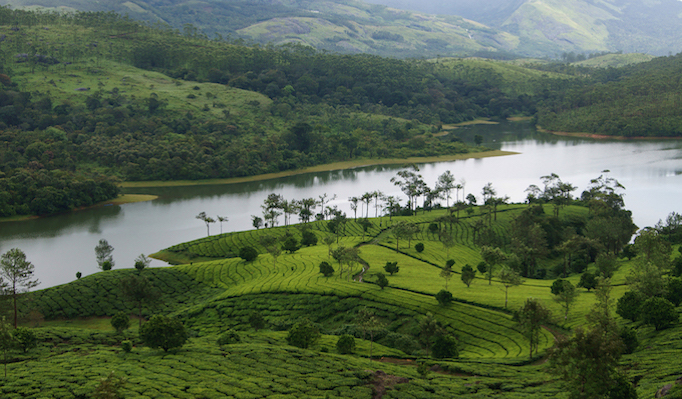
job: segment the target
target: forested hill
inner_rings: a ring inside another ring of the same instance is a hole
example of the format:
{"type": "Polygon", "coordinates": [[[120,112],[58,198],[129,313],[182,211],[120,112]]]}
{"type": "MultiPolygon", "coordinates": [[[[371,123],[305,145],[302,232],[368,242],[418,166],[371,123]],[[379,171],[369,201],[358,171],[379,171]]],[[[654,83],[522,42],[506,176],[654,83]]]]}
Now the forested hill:
{"type": "Polygon", "coordinates": [[[682,137],[682,81],[682,53],[675,56],[657,58],[649,62],[621,68],[592,71],[592,80],[587,83],[553,95],[552,99],[539,108],[537,123],[545,129],[566,132],[578,132],[629,137],[682,137]]]}
{"type": "Polygon", "coordinates": [[[0,33],[2,50],[0,108],[0,161],[1,215],[57,212],[83,205],[69,200],[78,196],[66,190],[72,180],[148,180],[199,179],[244,176],[295,169],[322,163],[360,158],[424,156],[463,153],[473,150],[452,135],[437,138],[440,125],[484,117],[503,118],[511,114],[534,114],[533,89],[559,85],[562,77],[531,70],[525,78],[526,89],[505,88],[499,72],[477,64],[459,66],[416,60],[398,60],[365,55],[335,55],[296,45],[280,47],[249,47],[144,25],[110,13],[45,14],[0,9],[0,33]]]}

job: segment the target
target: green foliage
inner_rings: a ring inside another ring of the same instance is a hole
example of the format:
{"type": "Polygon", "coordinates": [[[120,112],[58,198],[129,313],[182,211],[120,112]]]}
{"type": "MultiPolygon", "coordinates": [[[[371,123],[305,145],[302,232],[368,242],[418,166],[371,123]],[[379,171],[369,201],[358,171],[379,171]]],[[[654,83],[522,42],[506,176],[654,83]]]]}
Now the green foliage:
{"type": "Polygon", "coordinates": [[[100,239],[97,246],[95,247],[95,251],[97,263],[102,271],[106,271],[112,269],[114,265],[113,256],[112,254],[114,249],[105,239],[100,239]]]}
{"type": "Polygon", "coordinates": [[[643,302],[640,309],[641,315],[641,320],[643,323],[653,325],[656,330],[657,331],[671,327],[678,322],[679,316],[673,304],[666,299],[658,297],[652,297],[643,302]]]}
{"type": "Polygon", "coordinates": [[[529,357],[532,358],[533,350],[537,352],[539,340],[539,333],[542,325],[550,319],[552,313],[541,302],[534,298],[528,298],[523,307],[515,314],[515,318],[520,326],[525,332],[529,340],[530,348],[529,353],[529,357]]]}
{"type": "Polygon", "coordinates": [[[122,333],[122,332],[130,327],[130,318],[127,312],[117,312],[111,319],[111,325],[118,333],[122,333]]]}
{"type": "MultiPolygon", "coordinates": [[[[300,247],[297,239],[293,236],[289,236],[287,237],[286,237],[282,245],[282,249],[286,251],[290,254],[295,252],[300,249],[300,247]]],[[[240,255],[241,257],[241,252],[240,255]]]]}
{"type": "Polygon", "coordinates": [[[121,348],[125,353],[129,353],[132,351],[133,345],[132,341],[130,340],[123,340],[121,343],[121,348]]]}
{"type": "Polygon", "coordinates": [[[419,253],[423,252],[425,247],[423,243],[420,242],[415,245],[415,250],[419,253]]]}
{"type": "Polygon", "coordinates": [[[385,287],[389,285],[388,279],[386,277],[383,273],[377,273],[376,276],[376,282],[379,287],[383,290],[385,287]]]}
{"type": "Polygon", "coordinates": [[[637,335],[637,331],[633,328],[623,327],[620,332],[620,337],[623,343],[625,349],[623,354],[632,354],[636,350],[639,345],[639,340],[637,335]]]}
{"type": "Polygon", "coordinates": [[[288,344],[301,348],[306,349],[317,342],[321,335],[318,327],[312,323],[309,319],[303,318],[296,323],[289,331],[286,340],[288,344]]]}
{"type": "Polygon", "coordinates": [[[28,290],[38,285],[39,281],[37,279],[33,280],[34,265],[26,259],[26,254],[18,248],[12,248],[0,256],[0,288],[10,295],[12,299],[14,314],[13,324],[15,328],[17,327],[19,294],[24,290],[28,290]]]}
{"type": "Polygon", "coordinates": [[[578,285],[578,287],[587,289],[589,293],[589,291],[597,287],[597,280],[596,275],[590,272],[584,272],[581,276],[578,285]]]}
{"type": "Polygon", "coordinates": [[[320,274],[321,272],[325,277],[329,277],[333,275],[334,273],[334,269],[328,262],[324,261],[322,261],[319,265],[320,274]]]}
{"type": "Polygon", "coordinates": [[[242,247],[239,251],[239,257],[245,261],[246,262],[252,262],[258,257],[258,253],[256,249],[250,246],[244,246],[246,247],[242,247]]]}
{"type": "Polygon", "coordinates": [[[180,320],[161,315],[153,315],[148,322],[144,323],[140,329],[140,338],[144,344],[152,348],[160,348],[167,352],[168,350],[182,347],[188,339],[188,335],[183,324],[180,320]]]}
{"type": "Polygon", "coordinates": [[[253,311],[249,316],[249,325],[257,331],[265,327],[266,323],[265,319],[261,313],[257,311],[253,311]]]}
{"type": "Polygon", "coordinates": [[[301,245],[308,247],[308,246],[312,246],[317,245],[318,239],[314,232],[309,229],[304,229],[302,232],[301,245]]]}
{"type": "Polygon", "coordinates": [[[435,339],[434,343],[432,347],[432,356],[437,359],[450,358],[456,358],[460,355],[457,347],[458,343],[456,338],[450,335],[438,335],[435,339]]]}
{"type": "Polygon", "coordinates": [[[20,327],[14,330],[13,335],[15,341],[17,345],[22,351],[22,352],[27,353],[31,349],[36,347],[38,343],[37,337],[35,333],[32,329],[24,327],[20,327]]]}
{"type": "Polygon", "coordinates": [[[233,330],[228,330],[220,335],[217,340],[218,345],[222,346],[225,345],[229,345],[239,343],[241,342],[241,339],[240,334],[233,330]]]}
{"type": "Polygon", "coordinates": [[[640,318],[642,305],[646,299],[644,295],[638,291],[628,291],[617,300],[616,313],[625,319],[628,319],[634,322],[640,318]]]}
{"type": "Polygon", "coordinates": [[[123,399],[123,395],[120,391],[126,384],[126,379],[121,377],[117,377],[113,371],[105,378],[102,378],[96,388],[92,395],[92,399],[123,399]]]}
{"type": "Polygon", "coordinates": [[[675,307],[679,306],[682,301],[682,278],[678,277],[673,277],[668,280],[666,293],[665,298],[671,302],[675,307]]]}
{"type": "Polygon", "coordinates": [[[441,290],[435,295],[436,299],[440,305],[445,306],[449,305],[452,302],[453,298],[452,293],[446,290],[441,290]]]}
{"type": "Polygon", "coordinates": [[[352,354],[355,350],[356,346],[355,339],[353,336],[346,334],[339,336],[336,344],[336,348],[339,353],[344,354],[352,354]]]}
{"type": "Polygon", "coordinates": [[[464,284],[469,288],[471,283],[472,283],[475,278],[476,272],[471,265],[467,264],[461,268],[461,279],[464,284]]]}
{"type": "Polygon", "coordinates": [[[384,267],[384,270],[392,276],[394,274],[399,272],[399,266],[397,266],[398,261],[393,262],[387,261],[384,267]]]}

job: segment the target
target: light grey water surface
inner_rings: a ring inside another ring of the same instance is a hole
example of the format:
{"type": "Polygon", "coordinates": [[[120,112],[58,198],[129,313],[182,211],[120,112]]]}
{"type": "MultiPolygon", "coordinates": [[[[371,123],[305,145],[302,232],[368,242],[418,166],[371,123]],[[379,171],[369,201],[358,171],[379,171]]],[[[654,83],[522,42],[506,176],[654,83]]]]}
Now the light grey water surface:
{"type": "MultiPolygon", "coordinates": [[[[377,190],[406,199],[400,190],[389,181],[401,166],[380,166],[293,176],[258,182],[223,185],[139,189],[127,192],[160,195],[155,201],[91,209],[28,221],[0,224],[0,254],[14,247],[20,247],[35,266],[41,289],[72,281],[79,270],[84,276],[97,272],[94,249],[99,239],[105,237],[114,248],[115,268],[129,268],[140,253],[149,254],[172,245],[206,236],[206,225],[194,216],[203,211],[213,217],[219,215],[229,217],[229,222],[222,224],[223,232],[251,229],[251,215],[262,215],[260,206],[269,193],[277,193],[288,199],[298,199],[326,194],[339,196],[329,205],[336,205],[352,216],[347,198],[377,190]]],[[[477,134],[484,136],[484,145],[520,153],[509,156],[436,163],[420,165],[420,172],[429,186],[433,186],[438,176],[449,169],[460,182],[463,178],[466,193],[472,193],[480,199],[481,188],[490,181],[500,195],[507,195],[515,202],[522,202],[527,194],[523,191],[531,184],[541,185],[540,176],[556,172],[563,181],[578,185],[577,196],[588,186],[590,179],[597,177],[606,169],[626,187],[625,198],[626,207],[632,211],[636,224],[641,227],[653,225],[673,211],[682,212],[682,141],[664,140],[631,141],[579,139],[558,137],[539,133],[525,123],[507,123],[499,125],[481,125],[458,129],[457,134],[469,142],[477,134]]],[[[211,224],[211,234],[220,233],[220,223],[211,224]]],[[[163,266],[164,262],[154,261],[151,266],[163,266]]],[[[373,206],[368,215],[374,216],[373,206]]]]}

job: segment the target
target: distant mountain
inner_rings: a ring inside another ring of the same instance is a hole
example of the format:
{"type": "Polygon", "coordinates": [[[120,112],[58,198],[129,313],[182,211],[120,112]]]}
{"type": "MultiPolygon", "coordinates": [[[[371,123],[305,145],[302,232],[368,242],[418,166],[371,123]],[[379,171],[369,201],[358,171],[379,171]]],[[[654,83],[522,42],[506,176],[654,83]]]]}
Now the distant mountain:
{"type": "Polygon", "coordinates": [[[203,33],[210,37],[221,37],[242,38],[248,41],[265,44],[302,43],[321,49],[346,53],[366,53],[386,56],[409,57],[423,57],[504,54],[515,50],[519,41],[514,35],[456,16],[437,16],[400,10],[353,0],[203,0],[196,1],[180,0],[112,0],[98,2],[86,0],[2,0],[0,4],[8,4],[12,7],[35,8],[40,7],[55,10],[112,11],[135,19],[165,23],[189,35],[203,33]]]}
{"type": "Polygon", "coordinates": [[[665,55],[682,51],[682,2],[677,0],[482,0],[474,2],[467,0],[367,0],[368,2],[392,7],[436,14],[458,15],[507,32],[519,37],[520,43],[517,51],[525,54],[571,51],[581,52],[608,51],[640,52],[655,55],[665,55]]]}
{"type": "Polygon", "coordinates": [[[0,4],[30,8],[40,7],[55,10],[112,11],[135,19],[164,23],[189,35],[204,34],[209,37],[240,38],[263,44],[301,43],[327,50],[346,53],[365,53],[396,57],[479,56],[505,58],[511,53],[537,57],[556,57],[566,52],[588,53],[621,51],[665,55],[682,51],[682,2],[677,0],[482,0],[475,2],[468,0],[309,0],[114,0],[101,1],[80,0],[0,0],[0,4]]]}

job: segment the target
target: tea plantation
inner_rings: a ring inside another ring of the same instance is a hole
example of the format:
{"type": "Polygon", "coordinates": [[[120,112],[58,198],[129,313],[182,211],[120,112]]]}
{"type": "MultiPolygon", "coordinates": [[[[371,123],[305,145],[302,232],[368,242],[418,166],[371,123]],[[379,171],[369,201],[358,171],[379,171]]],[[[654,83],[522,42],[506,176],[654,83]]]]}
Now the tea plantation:
{"type": "MultiPolygon", "coordinates": [[[[479,272],[468,288],[460,279],[462,267],[482,263],[479,223],[485,219],[500,241],[508,240],[514,221],[528,205],[501,205],[494,219],[480,208],[448,221],[446,210],[420,211],[417,215],[374,218],[365,232],[359,220],[347,219],[344,228],[331,229],[328,221],[216,235],[171,247],[153,255],[178,264],[164,268],[111,270],[82,278],[68,284],[28,293],[21,302],[22,323],[36,333],[37,346],[25,352],[11,347],[7,352],[7,373],[0,388],[2,398],[98,398],[103,385],[124,381],[117,391],[124,398],[444,398],[569,398],[557,376],[548,373],[547,353],[557,338],[569,335],[576,327],[586,324],[585,316],[596,302],[594,290],[578,288],[579,294],[565,320],[563,310],[550,291],[554,278],[524,278],[520,285],[507,288],[508,302],[505,310],[505,289],[495,272],[490,282],[479,272]],[[146,347],[138,334],[138,311],[146,321],[156,313],[181,319],[190,337],[184,346],[167,352],[146,347]],[[537,355],[530,356],[529,337],[512,315],[529,298],[537,298],[552,311],[553,316],[540,332],[537,355]],[[429,345],[425,345],[423,322],[431,316],[444,332],[456,338],[458,357],[434,358],[429,345]],[[319,239],[317,244],[272,256],[265,237],[300,236],[308,228],[319,239]],[[288,344],[288,329],[305,317],[318,328],[322,335],[305,350],[288,344]],[[121,281],[141,274],[154,286],[154,297],[138,303],[125,294],[121,281]],[[131,314],[131,328],[117,333],[109,323],[110,317],[119,312],[131,314]],[[341,264],[332,256],[336,248],[357,248],[360,258],[341,264]],[[336,344],[340,335],[354,335],[356,345],[351,354],[340,354],[336,344]],[[415,223],[419,230],[408,239],[395,236],[393,227],[403,223],[415,223]],[[373,314],[378,324],[369,334],[357,317],[361,310],[373,314]],[[250,263],[237,256],[244,246],[252,246],[260,255],[250,263]],[[444,306],[434,298],[446,285],[454,300],[444,306]],[[234,343],[218,345],[218,338],[229,329],[240,338],[234,343]],[[453,245],[445,245],[432,226],[435,222],[453,238],[453,245]],[[336,270],[329,278],[320,273],[320,262],[328,262],[336,270]],[[454,260],[451,279],[445,280],[443,272],[447,259],[454,260]],[[397,262],[400,271],[391,275],[383,270],[386,262],[397,262]],[[378,273],[383,273],[389,282],[385,288],[378,285],[378,273]],[[254,326],[254,314],[262,318],[264,326],[254,326]],[[124,350],[124,341],[132,341],[132,351],[124,350]]],[[[628,380],[634,382],[640,397],[650,397],[662,386],[675,380],[680,372],[676,359],[682,348],[679,326],[659,332],[648,326],[617,318],[618,325],[636,327],[641,344],[636,351],[622,358],[628,380]]],[[[625,281],[634,261],[618,259],[611,293],[612,303],[628,290],[625,281]]],[[[567,206],[558,217],[566,223],[588,217],[587,207],[567,206]]],[[[563,256],[548,256],[543,265],[549,271],[562,269],[563,256]]],[[[581,274],[573,273],[566,279],[578,286],[581,274]]]]}

